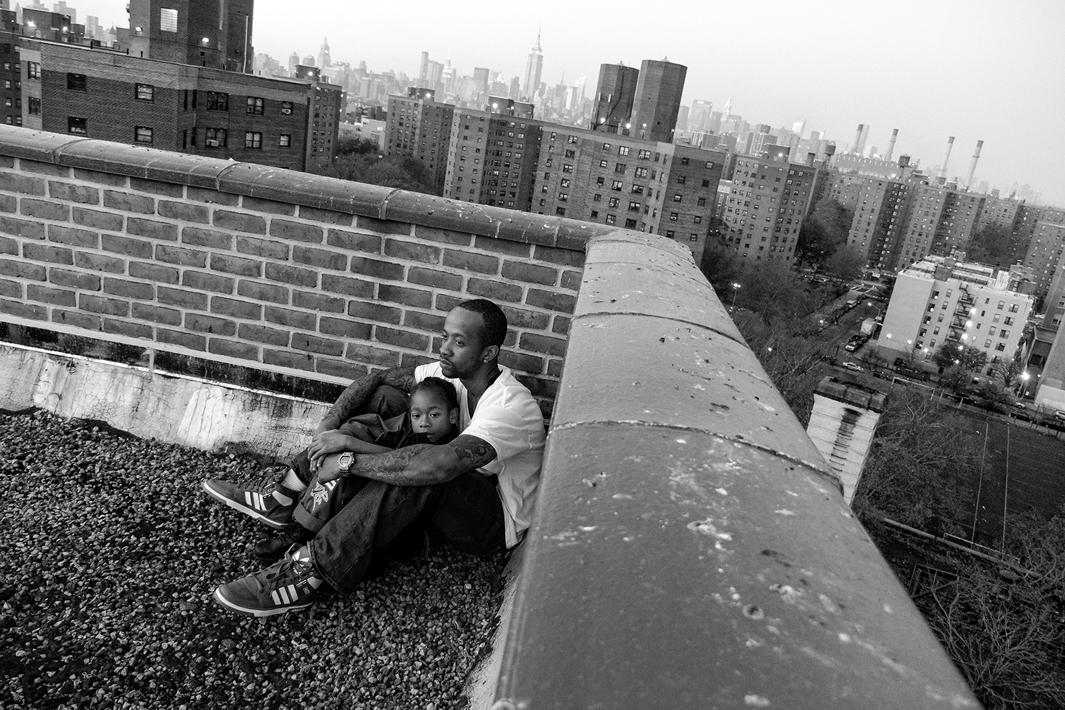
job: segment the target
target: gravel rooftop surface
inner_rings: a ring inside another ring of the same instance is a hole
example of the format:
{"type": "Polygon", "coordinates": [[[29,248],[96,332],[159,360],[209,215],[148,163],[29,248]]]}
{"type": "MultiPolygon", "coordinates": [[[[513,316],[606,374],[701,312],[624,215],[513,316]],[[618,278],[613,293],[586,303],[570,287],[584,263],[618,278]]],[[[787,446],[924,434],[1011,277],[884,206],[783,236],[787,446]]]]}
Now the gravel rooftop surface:
{"type": "Polygon", "coordinates": [[[260,568],[248,550],[267,528],[209,499],[200,488],[202,478],[258,481],[264,466],[247,456],[222,455],[131,437],[96,423],[58,418],[41,412],[0,414],[0,530],[0,708],[434,708],[464,707],[463,689],[467,676],[489,646],[499,606],[504,555],[486,559],[440,550],[394,565],[349,596],[326,592],[309,611],[259,619],[232,614],[209,598],[215,586],[260,568]]]}

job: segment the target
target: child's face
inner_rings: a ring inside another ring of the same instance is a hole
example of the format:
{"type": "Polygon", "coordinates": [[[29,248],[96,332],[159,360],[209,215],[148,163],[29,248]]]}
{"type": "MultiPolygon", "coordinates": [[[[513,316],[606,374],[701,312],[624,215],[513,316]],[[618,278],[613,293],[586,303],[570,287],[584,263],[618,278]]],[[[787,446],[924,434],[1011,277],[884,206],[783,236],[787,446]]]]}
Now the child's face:
{"type": "Polygon", "coordinates": [[[410,415],[413,431],[417,434],[423,434],[428,441],[434,443],[451,432],[452,428],[457,422],[458,411],[456,409],[448,410],[448,404],[441,396],[433,392],[421,390],[414,393],[411,398],[410,405],[410,415]]]}

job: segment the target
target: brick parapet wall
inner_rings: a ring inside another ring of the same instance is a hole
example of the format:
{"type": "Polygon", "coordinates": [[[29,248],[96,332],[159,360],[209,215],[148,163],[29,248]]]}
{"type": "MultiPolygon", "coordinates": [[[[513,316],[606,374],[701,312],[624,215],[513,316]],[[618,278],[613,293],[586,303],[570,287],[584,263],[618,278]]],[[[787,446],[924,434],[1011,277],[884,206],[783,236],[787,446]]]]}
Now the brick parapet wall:
{"type": "Polygon", "coordinates": [[[588,238],[611,230],[566,219],[544,217],[258,165],[232,162],[0,126],[0,321],[339,384],[375,368],[430,361],[446,311],[461,299],[484,296],[502,304],[512,323],[503,362],[529,375],[526,381],[548,406],[556,391],[588,238]]]}

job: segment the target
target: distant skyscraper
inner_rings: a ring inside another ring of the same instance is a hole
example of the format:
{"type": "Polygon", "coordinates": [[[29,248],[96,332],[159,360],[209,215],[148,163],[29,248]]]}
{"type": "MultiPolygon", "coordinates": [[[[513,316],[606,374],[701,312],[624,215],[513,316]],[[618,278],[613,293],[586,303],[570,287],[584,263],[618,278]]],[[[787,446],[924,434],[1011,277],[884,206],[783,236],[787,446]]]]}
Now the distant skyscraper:
{"type": "Polygon", "coordinates": [[[540,33],[538,32],[536,44],[531,50],[529,55],[527,61],[522,90],[523,97],[528,101],[532,101],[540,87],[543,61],[540,33]]]}
{"type": "Polygon", "coordinates": [[[318,66],[324,69],[332,64],[330,49],[327,38],[324,38],[318,54],[318,66]]]}
{"type": "Polygon", "coordinates": [[[689,112],[688,123],[688,130],[692,132],[705,132],[710,130],[710,122],[713,105],[711,101],[698,100],[693,101],[689,112]]]}
{"type": "Polygon", "coordinates": [[[645,60],[641,63],[630,124],[632,134],[645,139],[667,142],[672,142],[677,120],[686,73],[686,66],[665,61],[645,60]]]}
{"type": "Polygon", "coordinates": [[[624,126],[631,117],[640,70],[620,64],[601,64],[596,94],[594,98],[595,106],[592,129],[616,133],[619,127],[624,126]]]}

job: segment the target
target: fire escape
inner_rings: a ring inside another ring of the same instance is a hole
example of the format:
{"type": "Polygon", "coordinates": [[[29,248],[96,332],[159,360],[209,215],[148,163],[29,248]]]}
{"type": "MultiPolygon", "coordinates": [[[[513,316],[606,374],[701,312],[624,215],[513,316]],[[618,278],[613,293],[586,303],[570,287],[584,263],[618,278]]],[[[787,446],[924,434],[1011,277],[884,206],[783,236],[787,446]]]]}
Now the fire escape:
{"type": "Polygon", "coordinates": [[[966,338],[967,323],[970,322],[972,310],[974,306],[975,299],[966,285],[961,284],[958,299],[950,326],[947,342],[953,346],[967,346],[972,344],[966,338]]]}

